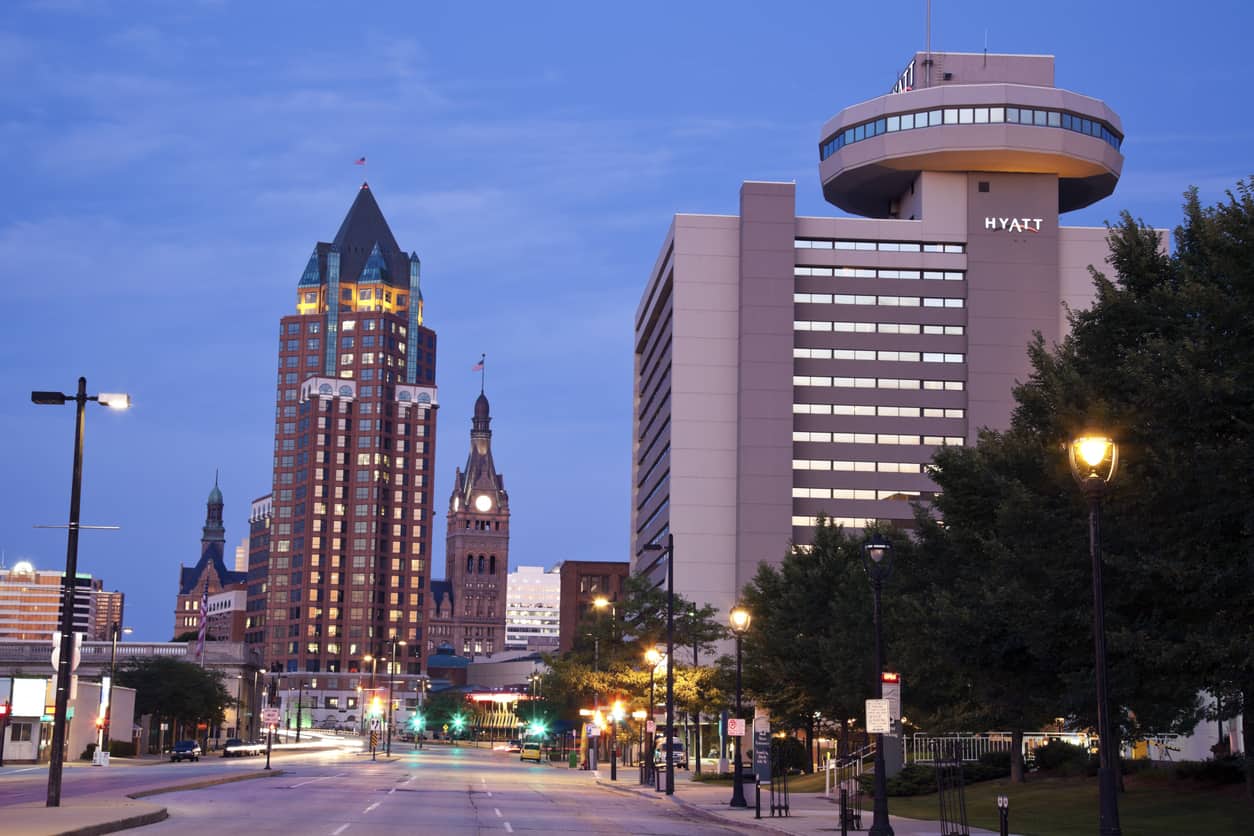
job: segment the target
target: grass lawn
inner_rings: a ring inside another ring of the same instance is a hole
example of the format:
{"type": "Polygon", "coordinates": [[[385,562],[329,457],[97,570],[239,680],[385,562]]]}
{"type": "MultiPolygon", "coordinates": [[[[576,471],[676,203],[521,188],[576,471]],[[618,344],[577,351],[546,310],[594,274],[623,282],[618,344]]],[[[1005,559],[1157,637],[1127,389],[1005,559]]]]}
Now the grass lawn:
{"type": "MultiPolygon", "coordinates": [[[[1166,774],[1142,773],[1125,776],[1126,792],[1119,796],[1119,811],[1123,832],[1135,836],[1182,836],[1192,834],[1211,836],[1249,836],[1254,818],[1254,803],[1243,796],[1243,786],[1203,787],[1170,779],[1166,774]]],[[[968,785],[965,796],[970,825],[997,831],[996,797],[1003,794],[1010,798],[1010,831],[1027,836],[1091,836],[1097,829],[1097,779],[1030,777],[1027,784],[1012,784],[1004,779],[968,785]]],[[[889,798],[890,813],[913,818],[933,820],[938,819],[938,800],[935,794],[923,796],[889,798]]],[[[821,774],[817,791],[822,791],[821,774]]]]}

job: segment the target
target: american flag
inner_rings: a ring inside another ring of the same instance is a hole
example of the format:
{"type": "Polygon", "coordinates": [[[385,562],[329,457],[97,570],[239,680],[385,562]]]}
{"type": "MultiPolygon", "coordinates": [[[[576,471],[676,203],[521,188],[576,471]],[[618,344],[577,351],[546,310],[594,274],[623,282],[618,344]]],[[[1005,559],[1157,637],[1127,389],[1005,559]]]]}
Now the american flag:
{"type": "Polygon", "coordinates": [[[486,355],[482,355],[480,360],[472,367],[472,372],[479,372],[484,370],[484,366],[486,355]]]}
{"type": "Polygon", "coordinates": [[[367,157],[363,156],[354,161],[354,165],[358,165],[365,166],[366,164],[366,158],[367,157]]]}
{"type": "Polygon", "coordinates": [[[207,610],[208,608],[208,578],[206,578],[204,584],[199,612],[200,619],[196,653],[198,662],[203,665],[203,653],[207,630],[208,618],[207,610]]]}

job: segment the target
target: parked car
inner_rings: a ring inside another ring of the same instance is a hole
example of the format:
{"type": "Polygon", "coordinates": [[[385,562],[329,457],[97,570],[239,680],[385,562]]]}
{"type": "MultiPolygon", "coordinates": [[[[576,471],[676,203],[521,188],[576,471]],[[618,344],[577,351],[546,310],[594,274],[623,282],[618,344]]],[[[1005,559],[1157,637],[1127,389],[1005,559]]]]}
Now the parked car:
{"type": "Polygon", "coordinates": [[[509,740],[506,749],[506,751],[513,753],[517,752],[521,752],[522,746],[521,740],[515,739],[513,740],[509,740]]]}
{"type": "Polygon", "coordinates": [[[671,761],[677,768],[689,769],[689,761],[686,749],[682,740],[678,738],[673,738],[669,747],[663,738],[659,738],[655,745],[653,761],[655,767],[663,767],[666,763],[666,755],[669,750],[671,761]]]}
{"type": "Polygon", "coordinates": [[[253,755],[259,755],[263,753],[265,749],[265,743],[249,743],[237,738],[230,738],[225,743],[223,749],[222,757],[241,757],[253,755]]]}
{"type": "Polygon", "coordinates": [[[520,761],[533,760],[538,763],[542,762],[542,748],[540,742],[529,742],[522,743],[520,754],[520,761]]]}
{"type": "Polygon", "coordinates": [[[170,756],[171,762],[175,762],[185,760],[198,761],[202,753],[201,748],[197,742],[193,740],[177,741],[170,750],[170,756]]]}

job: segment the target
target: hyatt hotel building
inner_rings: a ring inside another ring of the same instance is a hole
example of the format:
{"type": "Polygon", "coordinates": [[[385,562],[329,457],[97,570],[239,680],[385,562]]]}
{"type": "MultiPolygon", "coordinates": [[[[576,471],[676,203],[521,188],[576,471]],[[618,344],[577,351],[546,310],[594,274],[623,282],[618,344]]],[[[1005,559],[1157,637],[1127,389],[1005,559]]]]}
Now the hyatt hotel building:
{"type": "Polygon", "coordinates": [[[1060,227],[1060,215],[1111,195],[1122,167],[1120,119],[1103,101],[1055,87],[1052,56],[919,53],[909,64],[891,93],[843,109],[822,127],[816,148],[824,198],[855,217],[798,217],[793,183],[744,182],[737,215],[675,215],[636,311],[633,443],[633,569],[662,581],[667,557],[644,546],[674,538],[675,588],[689,598],[728,609],[762,561],[779,562],[791,543],[808,544],[820,512],[853,529],[875,520],[912,521],[911,500],[926,500],[934,486],[923,471],[938,447],[973,443],[981,427],[1006,428],[1013,407],[1012,386],[1030,375],[1026,347],[1038,330],[1051,343],[1067,329],[1065,306],[1086,306],[1092,294],[1089,266],[1104,268],[1109,253],[1104,228],[1060,227]]]}

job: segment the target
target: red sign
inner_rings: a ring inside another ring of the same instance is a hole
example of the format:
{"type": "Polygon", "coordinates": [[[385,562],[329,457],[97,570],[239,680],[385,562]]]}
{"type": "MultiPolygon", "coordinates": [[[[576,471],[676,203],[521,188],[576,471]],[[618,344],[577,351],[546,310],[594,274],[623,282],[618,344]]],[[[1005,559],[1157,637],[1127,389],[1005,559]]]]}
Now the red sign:
{"type": "Polygon", "coordinates": [[[646,723],[646,732],[651,733],[655,732],[656,728],[656,722],[653,720],[648,720],[646,723]]]}
{"type": "Polygon", "coordinates": [[[900,681],[900,674],[893,672],[883,672],[881,676],[881,681],[885,683],[896,683],[900,681]]]}

